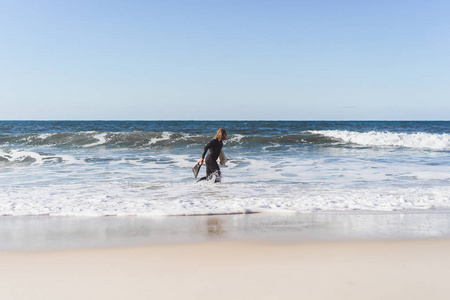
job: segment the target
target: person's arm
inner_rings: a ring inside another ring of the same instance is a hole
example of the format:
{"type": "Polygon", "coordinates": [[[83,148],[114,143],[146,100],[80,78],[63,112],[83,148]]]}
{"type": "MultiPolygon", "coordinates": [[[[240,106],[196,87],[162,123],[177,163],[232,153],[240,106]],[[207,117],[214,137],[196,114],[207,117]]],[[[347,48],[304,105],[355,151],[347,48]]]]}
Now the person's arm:
{"type": "Polygon", "coordinates": [[[203,164],[204,158],[208,150],[211,146],[212,142],[212,139],[204,148],[204,150],[202,154],[202,157],[199,162],[201,164],[203,164]]]}

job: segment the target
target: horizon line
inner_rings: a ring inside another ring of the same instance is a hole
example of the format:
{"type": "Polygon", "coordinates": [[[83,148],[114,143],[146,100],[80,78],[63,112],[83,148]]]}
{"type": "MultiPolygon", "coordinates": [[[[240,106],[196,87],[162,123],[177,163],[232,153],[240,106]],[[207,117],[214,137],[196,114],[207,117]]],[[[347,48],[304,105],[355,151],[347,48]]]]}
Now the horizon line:
{"type": "Polygon", "coordinates": [[[272,122],[446,122],[450,121],[450,120],[434,119],[365,119],[341,119],[343,120],[335,119],[313,119],[309,120],[277,119],[222,119],[218,120],[202,119],[203,120],[195,119],[1,119],[0,122],[9,122],[7,121],[16,122],[23,121],[62,122],[66,121],[71,122],[96,121],[105,122],[111,121],[126,122],[164,122],[183,121],[187,122],[191,121],[196,122],[228,122],[232,121],[239,122],[261,122],[265,121],[272,122]]]}

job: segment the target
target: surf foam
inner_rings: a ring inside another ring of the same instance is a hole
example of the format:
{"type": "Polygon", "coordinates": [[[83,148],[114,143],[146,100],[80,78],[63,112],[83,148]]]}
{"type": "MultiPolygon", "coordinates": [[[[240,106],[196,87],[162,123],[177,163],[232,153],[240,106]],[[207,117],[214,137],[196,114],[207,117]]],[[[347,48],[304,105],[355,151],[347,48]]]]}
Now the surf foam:
{"type": "Polygon", "coordinates": [[[444,134],[418,133],[404,133],[382,132],[377,132],[373,131],[367,132],[342,131],[336,130],[324,130],[322,131],[309,131],[310,133],[323,135],[324,136],[333,138],[344,141],[346,143],[350,143],[367,146],[387,146],[402,147],[422,149],[445,150],[450,150],[450,135],[445,133],[444,134]]]}
{"type": "Polygon", "coordinates": [[[2,162],[10,164],[38,164],[42,163],[43,159],[41,155],[39,153],[28,151],[19,150],[11,149],[0,149],[0,163],[2,162]]]}
{"type": "Polygon", "coordinates": [[[79,216],[153,216],[244,213],[296,213],[318,211],[385,211],[439,208],[450,208],[450,187],[443,187],[430,189],[416,188],[398,188],[388,191],[378,188],[335,190],[328,187],[295,187],[284,185],[281,190],[269,184],[239,184],[217,185],[207,183],[202,185],[169,183],[161,184],[129,183],[112,183],[80,184],[71,184],[60,186],[34,187],[34,188],[14,186],[0,187],[0,215],[11,215],[16,216],[31,215],[79,216]]]}

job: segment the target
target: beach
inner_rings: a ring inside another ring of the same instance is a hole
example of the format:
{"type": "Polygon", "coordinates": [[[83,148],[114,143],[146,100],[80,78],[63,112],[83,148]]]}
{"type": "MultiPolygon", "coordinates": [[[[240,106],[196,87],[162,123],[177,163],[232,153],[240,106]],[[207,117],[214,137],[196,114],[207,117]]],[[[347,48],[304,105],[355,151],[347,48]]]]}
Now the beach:
{"type": "Polygon", "coordinates": [[[4,253],[0,255],[1,269],[0,298],[6,299],[243,299],[448,299],[450,292],[448,281],[450,265],[450,240],[415,240],[407,241],[371,242],[367,241],[327,242],[315,242],[288,244],[276,244],[256,242],[218,242],[182,245],[172,245],[126,248],[27,253],[4,253]]]}
{"type": "Polygon", "coordinates": [[[444,225],[440,234],[430,231],[430,221],[442,225],[448,214],[415,212],[408,214],[319,214],[313,218],[309,214],[297,217],[261,215],[180,217],[144,220],[126,225],[122,218],[104,218],[90,234],[98,241],[98,232],[106,238],[96,244],[90,239],[87,227],[80,226],[80,220],[54,220],[49,222],[72,223],[50,231],[43,225],[47,216],[27,224],[25,219],[21,229],[10,241],[32,237],[14,250],[3,250],[0,255],[0,299],[181,299],[447,299],[450,295],[448,282],[450,265],[450,242],[444,225]],[[145,221],[154,229],[152,233],[146,231],[147,239],[126,239],[130,234],[138,229],[143,230],[145,221]],[[350,222],[355,225],[344,234],[333,238],[323,233],[334,224],[338,232],[350,222]],[[371,235],[371,227],[359,226],[353,222],[357,218],[362,225],[374,219],[383,228],[371,235]],[[65,235],[78,242],[78,246],[53,242],[65,235]],[[44,226],[42,232],[30,230],[37,227],[38,221],[44,226]],[[47,247],[38,247],[45,239],[47,247]],[[33,239],[41,241],[33,247],[33,239]],[[284,227],[282,234],[276,225],[284,227]]]}

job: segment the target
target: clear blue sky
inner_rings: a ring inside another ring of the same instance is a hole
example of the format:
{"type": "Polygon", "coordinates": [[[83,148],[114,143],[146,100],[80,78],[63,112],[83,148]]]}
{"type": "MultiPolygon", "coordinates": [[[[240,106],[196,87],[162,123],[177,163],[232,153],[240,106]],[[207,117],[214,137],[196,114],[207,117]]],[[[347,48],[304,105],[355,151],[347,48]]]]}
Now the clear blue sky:
{"type": "Polygon", "coordinates": [[[94,1],[0,0],[0,119],[95,119],[114,120],[127,119],[156,120],[173,119],[286,120],[450,120],[450,1],[378,1],[248,1],[205,1],[94,1]]]}

